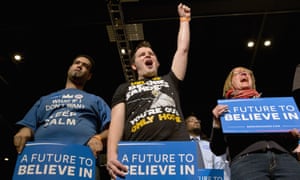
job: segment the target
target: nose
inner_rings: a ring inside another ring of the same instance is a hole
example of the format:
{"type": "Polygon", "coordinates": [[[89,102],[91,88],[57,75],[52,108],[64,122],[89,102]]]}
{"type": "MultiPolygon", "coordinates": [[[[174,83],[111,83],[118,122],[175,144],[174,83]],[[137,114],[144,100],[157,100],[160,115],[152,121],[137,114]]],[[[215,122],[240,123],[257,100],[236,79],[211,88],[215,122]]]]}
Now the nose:
{"type": "Polygon", "coordinates": [[[245,72],[240,72],[240,75],[245,75],[246,77],[247,73],[245,72]]]}
{"type": "Polygon", "coordinates": [[[145,55],[146,57],[150,57],[151,55],[151,53],[146,53],[145,55]]]}

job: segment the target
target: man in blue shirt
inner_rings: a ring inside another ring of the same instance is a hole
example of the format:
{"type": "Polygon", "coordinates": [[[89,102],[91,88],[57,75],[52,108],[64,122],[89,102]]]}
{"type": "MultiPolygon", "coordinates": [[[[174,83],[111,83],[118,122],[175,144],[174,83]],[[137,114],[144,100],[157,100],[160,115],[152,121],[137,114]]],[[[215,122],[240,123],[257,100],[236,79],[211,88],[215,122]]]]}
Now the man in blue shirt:
{"type": "Polygon", "coordinates": [[[51,142],[69,144],[77,144],[89,146],[96,159],[103,149],[107,138],[108,128],[110,121],[110,112],[111,110],[107,103],[100,97],[83,90],[87,81],[91,79],[95,64],[94,60],[90,57],[86,55],[78,55],[73,61],[68,70],[65,88],[44,96],[37,100],[24,117],[24,118],[16,123],[20,128],[14,137],[14,144],[18,153],[21,153],[27,141],[42,142],[51,142]]]}

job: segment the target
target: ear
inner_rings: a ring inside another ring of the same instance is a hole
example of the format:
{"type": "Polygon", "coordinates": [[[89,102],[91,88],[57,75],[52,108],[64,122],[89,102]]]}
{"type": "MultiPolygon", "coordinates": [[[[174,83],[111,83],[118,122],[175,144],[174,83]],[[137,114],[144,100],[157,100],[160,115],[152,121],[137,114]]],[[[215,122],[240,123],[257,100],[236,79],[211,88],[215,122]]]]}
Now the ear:
{"type": "Polygon", "coordinates": [[[87,79],[88,80],[90,80],[91,79],[93,74],[91,73],[90,73],[87,79]]]}
{"type": "Polygon", "coordinates": [[[137,69],[135,64],[131,64],[131,68],[136,71],[136,69],[137,69]]]}

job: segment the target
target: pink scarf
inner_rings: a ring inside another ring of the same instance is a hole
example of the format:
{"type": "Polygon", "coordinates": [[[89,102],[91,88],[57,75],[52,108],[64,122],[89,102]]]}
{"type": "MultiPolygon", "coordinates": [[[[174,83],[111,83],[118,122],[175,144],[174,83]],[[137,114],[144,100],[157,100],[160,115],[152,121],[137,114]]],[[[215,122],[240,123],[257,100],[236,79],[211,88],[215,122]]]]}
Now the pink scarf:
{"type": "Polygon", "coordinates": [[[258,93],[255,89],[239,90],[237,90],[231,89],[227,91],[225,95],[225,98],[228,99],[245,98],[255,98],[260,97],[260,93],[258,93]]]}

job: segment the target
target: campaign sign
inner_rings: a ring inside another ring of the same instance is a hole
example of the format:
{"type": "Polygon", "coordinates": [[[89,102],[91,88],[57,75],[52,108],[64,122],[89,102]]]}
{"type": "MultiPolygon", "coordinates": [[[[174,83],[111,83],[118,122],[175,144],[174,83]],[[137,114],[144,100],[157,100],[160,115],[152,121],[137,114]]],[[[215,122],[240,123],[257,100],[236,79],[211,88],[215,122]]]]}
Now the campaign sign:
{"type": "Polygon", "coordinates": [[[262,98],[240,99],[234,99],[218,100],[218,104],[224,104],[228,105],[228,112],[227,112],[221,116],[221,121],[224,134],[225,133],[254,133],[283,132],[287,132],[293,128],[300,129],[300,114],[297,106],[295,102],[293,97],[283,97],[275,98],[271,97],[269,98],[262,98]]]}
{"type": "Polygon", "coordinates": [[[185,180],[198,180],[198,172],[197,143],[190,141],[160,141],[158,142],[120,142],[118,148],[118,155],[119,161],[127,166],[128,171],[125,177],[117,177],[118,180],[124,179],[129,180],[150,180],[157,179],[172,180],[176,179],[185,180]]]}
{"type": "Polygon", "coordinates": [[[21,154],[18,155],[15,167],[13,176],[13,180],[72,180],[95,180],[95,159],[89,147],[81,145],[76,145],[74,144],[70,145],[54,143],[27,143],[21,154]]]}
{"type": "Polygon", "coordinates": [[[198,176],[197,180],[224,180],[224,170],[222,169],[198,169],[198,176]]]}

